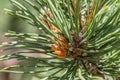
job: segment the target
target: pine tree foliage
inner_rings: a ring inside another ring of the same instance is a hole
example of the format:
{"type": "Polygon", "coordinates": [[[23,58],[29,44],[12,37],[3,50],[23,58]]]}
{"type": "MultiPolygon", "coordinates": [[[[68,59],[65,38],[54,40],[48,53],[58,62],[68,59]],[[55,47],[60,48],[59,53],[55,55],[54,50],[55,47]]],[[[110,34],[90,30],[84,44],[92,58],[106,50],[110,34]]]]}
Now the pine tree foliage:
{"type": "Polygon", "coordinates": [[[110,76],[114,79],[115,79],[120,76],[120,0],[9,0],[14,6],[18,8],[18,11],[6,9],[7,13],[23,19],[24,20],[25,20],[34,27],[39,29],[41,33],[35,34],[37,33],[20,33],[11,31],[5,34],[5,36],[10,37],[17,38],[17,40],[12,42],[6,42],[1,45],[7,50],[20,49],[20,51],[14,53],[9,55],[5,55],[0,57],[0,60],[6,60],[16,58],[19,60],[29,61],[34,63],[35,64],[23,65],[15,65],[8,68],[34,68],[31,70],[17,71],[13,71],[7,70],[7,68],[1,69],[0,72],[26,73],[29,73],[37,75],[42,80],[42,79],[47,80],[93,80],[98,77],[101,77],[105,79],[105,76],[110,76]],[[25,53],[32,53],[30,54],[38,53],[42,55],[40,58],[30,57],[23,55],[25,53]]]}

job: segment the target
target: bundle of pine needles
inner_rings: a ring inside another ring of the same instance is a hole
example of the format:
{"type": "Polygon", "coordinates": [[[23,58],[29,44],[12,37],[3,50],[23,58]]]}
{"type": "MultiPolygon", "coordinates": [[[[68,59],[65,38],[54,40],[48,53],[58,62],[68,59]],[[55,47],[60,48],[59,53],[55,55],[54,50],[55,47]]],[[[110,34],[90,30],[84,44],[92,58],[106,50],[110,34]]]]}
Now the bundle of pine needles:
{"type": "Polygon", "coordinates": [[[16,49],[20,49],[23,51],[19,51],[10,55],[5,55],[0,57],[0,60],[6,60],[14,58],[16,58],[19,60],[34,62],[34,64],[24,65],[17,65],[9,67],[10,68],[24,68],[24,67],[28,68],[32,67],[33,69],[34,70],[14,71],[6,70],[6,68],[0,70],[0,72],[4,72],[25,73],[30,73],[39,76],[40,80],[44,79],[45,80],[93,80],[98,77],[102,77],[102,78],[107,80],[104,76],[109,76],[115,79],[120,76],[120,0],[10,0],[10,1],[14,6],[18,8],[18,10],[17,11],[6,9],[8,14],[13,15],[27,21],[27,22],[40,30],[40,34],[32,33],[27,33],[9,32],[4,36],[10,37],[17,38],[17,41],[10,42],[4,43],[2,46],[6,49],[4,50],[16,49]],[[23,55],[25,53],[32,53],[32,54],[36,53],[43,54],[40,58],[30,57],[23,55]]]}

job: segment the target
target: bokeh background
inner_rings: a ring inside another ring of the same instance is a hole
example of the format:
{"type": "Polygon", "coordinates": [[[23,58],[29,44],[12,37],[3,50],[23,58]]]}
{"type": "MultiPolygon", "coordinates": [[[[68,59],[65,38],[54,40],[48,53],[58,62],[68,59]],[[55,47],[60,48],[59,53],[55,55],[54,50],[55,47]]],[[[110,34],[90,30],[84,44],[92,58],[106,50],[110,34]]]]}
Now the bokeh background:
{"type": "MultiPolygon", "coordinates": [[[[32,33],[30,32],[34,33],[33,32],[37,33],[38,32],[37,29],[28,24],[23,20],[17,18],[9,15],[5,13],[5,10],[3,9],[14,9],[18,10],[13,6],[12,6],[10,2],[8,1],[10,0],[0,0],[0,45],[4,42],[8,41],[12,41],[13,39],[8,38],[4,37],[4,34],[9,31],[11,31],[24,32],[24,33],[28,32],[32,33]]],[[[20,74],[6,73],[0,72],[0,80],[39,80],[34,77],[32,76],[34,75],[26,74],[20,74]]],[[[19,64],[17,60],[13,59],[15,60],[0,61],[0,69],[2,69],[2,68],[10,66],[15,64],[19,64]]],[[[16,51],[10,51],[2,52],[2,48],[0,48],[0,56],[4,55],[5,54],[10,54],[16,51]]],[[[39,56],[37,55],[31,55],[34,56],[39,56]]],[[[24,61],[23,64],[24,66],[24,61]]],[[[27,64],[29,64],[28,62],[27,64]]],[[[26,62],[25,63],[26,65],[26,62]]]]}

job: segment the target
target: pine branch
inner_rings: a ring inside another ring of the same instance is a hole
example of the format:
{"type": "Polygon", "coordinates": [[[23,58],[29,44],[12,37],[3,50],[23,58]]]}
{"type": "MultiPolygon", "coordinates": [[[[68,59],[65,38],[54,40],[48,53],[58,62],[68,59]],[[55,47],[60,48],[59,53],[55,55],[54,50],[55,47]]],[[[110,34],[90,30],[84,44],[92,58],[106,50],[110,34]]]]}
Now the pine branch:
{"type": "MultiPolygon", "coordinates": [[[[47,80],[91,80],[98,79],[98,77],[102,77],[104,80],[106,75],[115,78],[119,77],[120,73],[120,17],[120,5],[119,7],[120,1],[118,0],[23,0],[19,1],[15,0],[9,0],[17,9],[18,7],[18,11],[17,11],[6,9],[8,14],[13,15],[27,21],[35,27],[39,29],[41,32],[40,34],[30,33],[24,33],[10,32],[6,34],[6,38],[7,37],[17,38],[17,41],[9,42],[3,44],[4,50],[18,49],[23,50],[17,52],[10,55],[5,55],[0,57],[0,60],[5,60],[15,58],[26,61],[34,62],[36,63],[32,65],[30,63],[28,66],[24,65],[15,66],[19,68],[25,68],[23,67],[30,68],[30,67],[34,68],[33,71],[29,70],[25,71],[21,71],[18,73],[28,73],[35,74],[40,77],[39,78],[47,80]],[[33,54],[36,53],[43,54],[45,55],[38,58],[31,57],[27,57],[23,55],[25,53],[29,53],[33,54]]],[[[3,68],[5,69],[0,70],[0,72],[14,72],[16,71],[11,71],[5,70],[8,68],[3,68]]],[[[9,68],[13,68],[12,66],[9,68]]]]}

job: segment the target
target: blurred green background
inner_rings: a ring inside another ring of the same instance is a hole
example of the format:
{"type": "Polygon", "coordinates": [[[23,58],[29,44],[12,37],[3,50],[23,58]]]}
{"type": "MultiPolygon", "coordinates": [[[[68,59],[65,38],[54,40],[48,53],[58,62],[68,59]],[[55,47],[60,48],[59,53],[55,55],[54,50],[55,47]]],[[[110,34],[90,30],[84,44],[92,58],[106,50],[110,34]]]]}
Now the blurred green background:
{"type": "Polygon", "coordinates": [[[0,31],[1,33],[7,30],[7,28],[9,20],[9,16],[5,14],[4,9],[5,8],[9,8],[11,6],[9,2],[6,0],[1,0],[0,3],[0,31]]]}
{"type": "Polygon", "coordinates": [[[38,32],[36,28],[32,27],[30,26],[32,25],[28,25],[27,22],[24,21],[24,20],[16,18],[16,17],[11,16],[7,14],[6,14],[4,9],[7,9],[5,8],[10,9],[15,9],[15,7],[11,5],[11,3],[7,0],[0,0],[0,33],[3,33],[8,31],[8,30],[20,32],[38,32]]]}
{"type": "MultiPolygon", "coordinates": [[[[8,15],[9,14],[6,14],[4,9],[6,8],[11,9],[15,9],[14,6],[12,6],[10,2],[8,1],[10,0],[0,0],[0,44],[3,42],[8,41],[12,41],[8,39],[7,40],[4,36],[4,33],[8,32],[10,29],[10,31],[25,32],[23,33],[30,32],[38,32],[37,29],[28,24],[24,20],[16,18],[16,17],[8,15]]],[[[23,75],[19,74],[5,73],[0,73],[0,80],[39,80],[37,79],[31,75],[27,74],[21,74],[23,75]]],[[[5,64],[6,66],[9,62],[9,64],[16,63],[14,61],[2,62],[0,60],[0,69],[4,68],[5,66],[6,68],[5,64]]],[[[5,54],[1,52],[0,51],[0,56],[5,54]]],[[[10,54],[10,53],[11,52],[7,53],[10,54]]]]}

